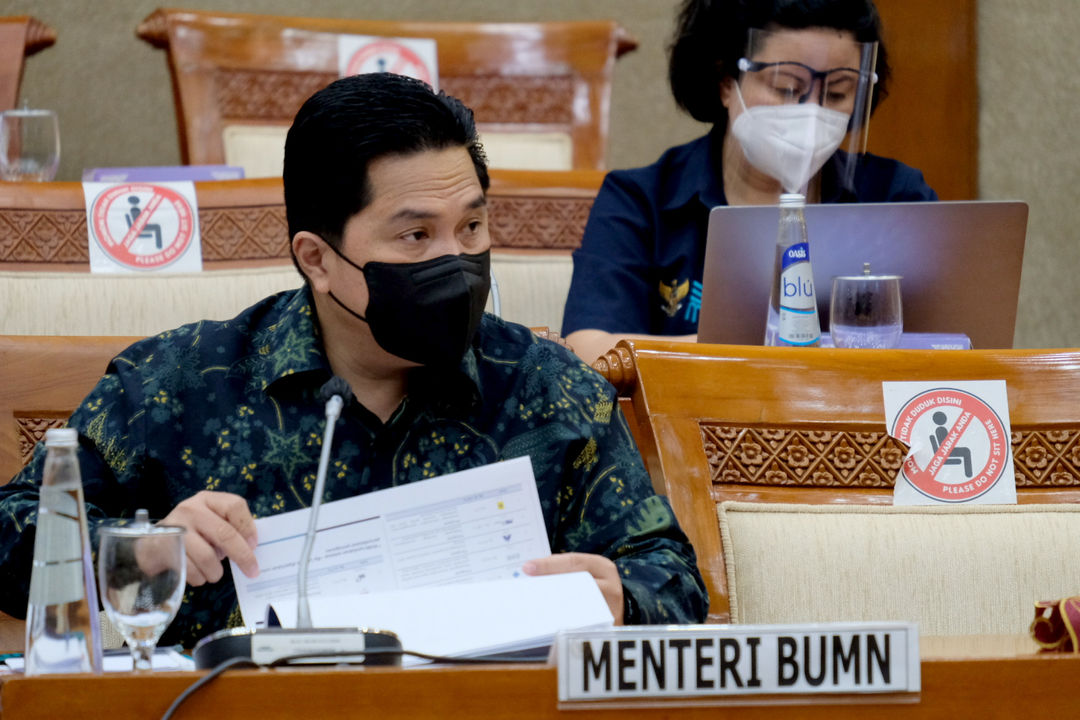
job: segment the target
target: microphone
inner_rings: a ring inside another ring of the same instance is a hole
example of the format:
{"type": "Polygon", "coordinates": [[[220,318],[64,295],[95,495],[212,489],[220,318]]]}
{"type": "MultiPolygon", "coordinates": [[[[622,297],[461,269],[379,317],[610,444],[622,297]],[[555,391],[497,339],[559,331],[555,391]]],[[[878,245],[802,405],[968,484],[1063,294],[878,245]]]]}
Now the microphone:
{"type": "MultiPolygon", "coordinates": [[[[272,627],[254,630],[237,628],[218,631],[200,640],[194,648],[193,657],[197,669],[210,669],[231,658],[250,658],[258,665],[272,665],[292,656],[303,656],[309,663],[328,662],[338,663],[351,662],[373,665],[399,665],[401,660],[401,644],[396,634],[387,631],[358,628],[313,628],[311,619],[307,588],[308,569],[316,535],[319,511],[321,507],[335,426],[343,409],[354,397],[345,379],[335,375],[321,387],[319,394],[325,405],[325,428],[306,535],[298,569],[297,620],[295,629],[272,627]],[[325,653],[325,659],[320,660],[319,653],[325,653]]],[[[271,606],[269,615],[276,617],[271,606]]]]}
{"type": "Polygon", "coordinates": [[[320,458],[310,511],[309,522],[300,561],[298,575],[297,619],[296,626],[299,630],[312,627],[308,597],[308,568],[317,531],[317,522],[325,487],[325,481],[336,423],[344,406],[352,399],[351,389],[341,377],[335,375],[323,385],[320,391],[320,397],[325,403],[325,426],[320,458]]]}
{"type": "Polygon", "coordinates": [[[492,314],[500,318],[502,317],[501,312],[501,307],[499,286],[493,270],[489,272],[490,284],[490,290],[492,302],[492,314]]]}

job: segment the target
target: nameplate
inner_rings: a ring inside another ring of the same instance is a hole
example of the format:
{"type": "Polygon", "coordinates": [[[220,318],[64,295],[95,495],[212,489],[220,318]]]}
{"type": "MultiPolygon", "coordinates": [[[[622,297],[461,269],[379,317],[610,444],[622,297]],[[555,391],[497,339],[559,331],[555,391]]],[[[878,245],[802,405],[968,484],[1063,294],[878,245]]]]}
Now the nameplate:
{"type": "Polygon", "coordinates": [[[558,634],[555,641],[560,701],[620,700],[646,698],[807,694],[908,693],[921,690],[917,624],[911,623],[835,623],[788,625],[701,625],[615,628],[603,631],[569,631],[558,634]]]}

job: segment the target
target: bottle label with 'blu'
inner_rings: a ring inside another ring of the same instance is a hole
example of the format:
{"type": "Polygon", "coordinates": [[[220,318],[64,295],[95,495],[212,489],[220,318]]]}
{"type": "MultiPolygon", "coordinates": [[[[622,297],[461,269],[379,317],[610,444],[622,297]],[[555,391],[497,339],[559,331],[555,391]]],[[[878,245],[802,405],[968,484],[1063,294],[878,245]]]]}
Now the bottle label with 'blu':
{"type": "Polygon", "coordinates": [[[784,250],[781,263],[778,334],[782,343],[792,345],[808,345],[816,343],[820,338],[820,330],[808,244],[804,242],[795,244],[784,250]]]}

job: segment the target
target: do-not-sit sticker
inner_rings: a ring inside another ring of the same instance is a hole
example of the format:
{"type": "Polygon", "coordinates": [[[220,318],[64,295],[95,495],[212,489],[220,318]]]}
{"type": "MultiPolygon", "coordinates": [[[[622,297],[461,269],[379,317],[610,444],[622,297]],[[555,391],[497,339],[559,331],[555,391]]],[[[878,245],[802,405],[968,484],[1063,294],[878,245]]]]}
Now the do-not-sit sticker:
{"type": "Polygon", "coordinates": [[[1016,497],[1006,385],[1003,381],[884,382],[883,387],[886,422],[890,435],[910,447],[896,479],[894,497],[894,505],[962,504],[966,503],[1015,504],[1016,497]]]}
{"type": "Polygon", "coordinates": [[[193,182],[121,183],[85,182],[83,187],[86,204],[90,264],[92,272],[199,272],[202,268],[201,246],[195,190],[193,182]]]}

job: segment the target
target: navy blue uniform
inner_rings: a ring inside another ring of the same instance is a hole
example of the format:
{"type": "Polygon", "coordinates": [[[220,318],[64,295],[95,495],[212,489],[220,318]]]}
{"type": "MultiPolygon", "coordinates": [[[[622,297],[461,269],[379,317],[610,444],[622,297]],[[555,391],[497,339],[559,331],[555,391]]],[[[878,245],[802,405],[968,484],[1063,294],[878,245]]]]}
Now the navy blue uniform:
{"type": "MultiPolygon", "coordinates": [[[[714,133],[666,151],[656,163],[642,168],[609,172],[596,198],[585,231],[582,246],[574,252],[574,270],[562,327],[562,335],[587,328],[611,332],[675,335],[696,334],[709,210],[727,203],[722,182],[721,161],[722,136],[714,133]]],[[[838,153],[822,168],[821,195],[824,203],[925,201],[937,200],[937,195],[926,183],[921,172],[896,161],[868,154],[861,157],[856,169],[853,192],[841,187],[837,175],[843,153],[838,153]]]]}

